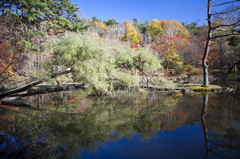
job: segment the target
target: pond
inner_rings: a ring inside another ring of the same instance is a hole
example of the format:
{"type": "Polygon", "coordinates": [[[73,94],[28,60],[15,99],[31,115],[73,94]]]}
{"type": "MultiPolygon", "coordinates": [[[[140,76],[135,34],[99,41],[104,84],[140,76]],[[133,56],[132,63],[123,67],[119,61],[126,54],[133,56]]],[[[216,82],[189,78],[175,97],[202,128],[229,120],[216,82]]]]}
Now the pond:
{"type": "Polygon", "coordinates": [[[6,138],[0,146],[0,158],[15,156],[15,158],[23,157],[36,158],[81,158],[85,159],[112,158],[152,158],[196,158],[240,158],[240,140],[239,136],[240,132],[240,87],[236,86],[234,92],[225,92],[209,94],[190,94],[159,92],[131,92],[119,95],[117,99],[112,100],[107,97],[97,97],[91,96],[89,90],[77,90],[36,95],[23,98],[17,102],[11,103],[3,102],[0,108],[0,137],[6,138]]]}

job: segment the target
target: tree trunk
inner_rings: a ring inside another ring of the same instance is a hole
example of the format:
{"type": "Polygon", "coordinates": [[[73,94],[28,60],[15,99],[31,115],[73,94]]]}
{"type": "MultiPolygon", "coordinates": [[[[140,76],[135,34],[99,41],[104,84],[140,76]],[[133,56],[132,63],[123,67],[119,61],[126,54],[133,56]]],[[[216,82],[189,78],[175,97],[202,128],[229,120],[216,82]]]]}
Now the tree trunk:
{"type": "MultiPolygon", "coordinates": [[[[5,97],[10,96],[17,93],[23,92],[28,90],[34,86],[35,86],[45,81],[35,81],[33,82],[32,82],[21,87],[17,88],[13,90],[11,90],[7,92],[0,94],[0,100],[5,97]]],[[[68,70],[66,71],[54,73],[51,75],[51,78],[54,78],[60,75],[70,73],[70,71],[68,70]]]]}
{"type": "Polygon", "coordinates": [[[211,8],[210,4],[211,0],[208,0],[208,13],[207,11],[208,17],[208,25],[209,27],[207,40],[206,45],[205,51],[202,59],[203,75],[203,85],[209,86],[208,68],[206,61],[207,57],[208,57],[209,49],[210,44],[211,44],[212,31],[211,27],[212,29],[211,19],[210,8],[211,8]]]}
{"type": "Polygon", "coordinates": [[[167,67],[167,71],[168,73],[169,63],[169,59],[168,61],[167,67]]]}
{"type": "Polygon", "coordinates": [[[37,82],[33,82],[22,87],[14,90],[12,90],[8,92],[1,94],[0,95],[0,99],[14,94],[26,91],[32,87],[37,85],[43,82],[41,81],[35,81],[37,82]]]}
{"type": "Polygon", "coordinates": [[[232,69],[236,67],[237,64],[240,64],[240,61],[239,61],[235,63],[234,63],[232,67],[230,67],[228,73],[231,73],[232,69]]]}
{"type": "Polygon", "coordinates": [[[5,5],[4,1],[2,1],[2,15],[4,18],[4,11],[5,11],[4,7],[5,5]]]}

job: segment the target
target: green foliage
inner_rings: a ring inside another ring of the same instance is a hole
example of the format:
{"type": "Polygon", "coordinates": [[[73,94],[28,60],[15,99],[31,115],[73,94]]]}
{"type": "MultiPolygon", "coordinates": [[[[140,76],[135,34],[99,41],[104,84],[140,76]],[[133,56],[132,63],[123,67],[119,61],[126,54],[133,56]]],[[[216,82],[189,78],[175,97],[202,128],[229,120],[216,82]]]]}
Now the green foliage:
{"type": "Polygon", "coordinates": [[[239,134],[237,129],[233,127],[231,127],[226,130],[226,134],[223,135],[224,137],[225,138],[232,142],[235,141],[237,141],[239,138],[239,134]]]}
{"type": "Polygon", "coordinates": [[[36,48],[32,43],[28,41],[22,40],[20,43],[25,45],[28,49],[36,51],[39,51],[39,48],[36,48]]]}
{"type": "Polygon", "coordinates": [[[19,15],[14,13],[14,12],[8,9],[5,9],[5,12],[10,15],[16,17],[14,18],[19,19],[19,15]]]}
{"type": "Polygon", "coordinates": [[[198,26],[198,24],[194,22],[186,26],[188,29],[192,30],[193,34],[195,35],[199,34],[202,29],[202,27],[198,26]]]}
{"type": "Polygon", "coordinates": [[[92,22],[99,21],[101,21],[101,19],[96,19],[98,18],[94,15],[92,19],[92,22]]]}
{"type": "Polygon", "coordinates": [[[231,46],[239,46],[240,44],[240,36],[231,36],[233,37],[228,37],[227,40],[229,43],[227,43],[231,46]]]}
{"type": "Polygon", "coordinates": [[[176,88],[176,84],[175,83],[174,84],[172,80],[168,80],[168,79],[163,77],[159,77],[158,80],[160,83],[160,88],[164,88],[175,89],[176,88]]]}
{"type": "Polygon", "coordinates": [[[48,34],[46,33],[38,30],[36,31],[29,30],[26,32],[26,36],[29,38],[37,36],[46,35],[48,34]]]}
{"type": "Polygon", "coordinates": [[[182,76],[181,75],[185,74],[187,69],[186,66],[182,65],[178,65],[174,68],[176,75],[182,76]]]}
{"type": "Polygon", "coordinates": [[[135,17],[133,20],[134,23],[137,23],[138,21],[137,17],[136,19],[135,17]]]}
{"type": "Polygon", "coordinates": [[[140,33],[145,34],[147,30],[147,24],[145,24],[134,22],[136,23],[134,23],[140,33]]]}
{"type": "Polygon", "coordinates": [[[48,24],[54,23],[60,27],[66,28],[67,29],[71,29],[72,27],[70,24],[70,20],[74,20],[77,16],[76,12],[80,9],[75,6],[78,4],[74,4],[69,1],[71,0],[58,0],[56,1],[52,0],[44,1],[28,0],[10,1],[4,0],[4,1],[1,5],[0,3],[2,14],[7,15],[8,15],[14,18],[16,23],[15,24],[25,25],[29,26],[33,21],[35,23],[33,24],[38,24],[43,21],[48,20],[48,24]],[[19,11],[16,11],[16,7],[17,9],[19,11]]]}
{"type": "Polygon", "coordinates": [[[143,70],[147,70],[148,69],[152,70],[156,70],[156,69],[161,67],[157,57],[156,55],[152,54],[150,48],[146,47],[141,49],[140,49],[137,54],[133,57],[134,61],[134,63],[136,63],[137,68],[143,68],[143,70]]]}
{"type": "Polygon", "coordinates": [[[116,20],[113,18],[111,19],[106,20],[108,21],[104,21],[104,22],[107,26],[111,26],[117,24],[116,20]]]}
{"type": "Polygon", "coordinates": [[[78,16],[75,20],[71,20],[71,24],[69,29],[72,31],[77,32],[83,32],[87,30],[90,25],[89,23],[88,25],[84,19],[80,19],[78,16]]]}
{"type": "Polygon", "coordinates": [[[159,62],[155,59],[157,59],[150,51],[148,48],[142,49],[136,52],[128,46],[117,45],[113,46],[108,46],[107,43],[96,34],[82,34],[70,33],[65,36],[61,39],[52,39],[47,42],[50,50],[51,48],[54,58],[57,63],[56,65],[66,68],[71,68],[73,79],[80,82],[91,85],[99,92],[104,93],[108,93],[108,90],[112,88],[112,84],[115,85],[119,85],[127,86],[138,85],[139,79],[125,71],[124,67],[131,70],[137,66],[146,69],[150,69],[154,70],[160,67],[159,62]]]}

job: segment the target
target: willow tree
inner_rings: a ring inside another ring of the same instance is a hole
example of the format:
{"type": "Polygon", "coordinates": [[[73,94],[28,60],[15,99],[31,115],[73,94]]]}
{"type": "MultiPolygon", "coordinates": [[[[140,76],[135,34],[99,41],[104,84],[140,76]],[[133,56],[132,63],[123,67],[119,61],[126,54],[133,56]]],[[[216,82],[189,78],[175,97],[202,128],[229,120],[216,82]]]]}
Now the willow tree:
{"type": "Polygon", "coordinates": [[[52,68],[61,67],[59,68],[66,69],[70,69],[74,80],[92,86],[96,90],[97,94],[108,94],[112,92],[113,88],[121,86],[135,86],[139,84],[140,79],[134,75],[129,73],[133,68],[139,68],[141,72],[146,69],[157,70],[160,66],[156,56],[147,48],[142,49],[136,52],[128,46],[124,46],[119,43],[114,44],[116,45],[109,46],[107,42],[98,35],[94,33],[76,34],[78,33],[70,33],[60,39],[51,39],[47,42],[48,50],[52,50],[53,59],[52,68]]]}
{"type": "Polygon", "coordinates": [[[235,21],[229,22],[231,23],[217,25],[215,26],[212,25],[212,18],[217,16],[223,14],[234,12],[237,10],[240,10],[240,7],[226,11],[220,12],[216,12],[211,10],[212,7],[224,6],[224,5],[237,3],[240,1],[238,0],[229,1],[222,3],[217,3],[216,1],[212,0],[208,0],[207,13],[208,29],[208,33],[205,50],[202,60],[203,74],[203,85],[205,86],[209,86],[208,70],[208,66],[206,60],[208,56],[209,50],[211,43],[212,40],[217,38],[224,37],[235,36],[233,35],[239,34],[239,30],[238,28],[240,24],[240,20],[238,19],[235,21]],[[214,35],[213,32],[215,31],[220,31],[223,33],[220,35],[212,36],[214,35]]]}

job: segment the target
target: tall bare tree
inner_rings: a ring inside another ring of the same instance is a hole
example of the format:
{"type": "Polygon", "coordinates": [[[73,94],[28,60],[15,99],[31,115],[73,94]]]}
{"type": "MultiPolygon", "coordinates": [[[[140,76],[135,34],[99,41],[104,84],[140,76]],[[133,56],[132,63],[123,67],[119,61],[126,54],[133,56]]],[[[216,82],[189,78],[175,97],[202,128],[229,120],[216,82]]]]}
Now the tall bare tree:
{"type": "Polygon", "coordinates": [[[231,4],[229,5],[233,5],[240,2],[240,0],[227,1],[222,3],[218,3],[214,0],[208,0],[207,13],[208,29],[208,33],[205,50],[202,60],[203,74],[203,85],[207,86],[209,85],[208,72],[208,66],[206,62],[207,56],[208,58],[209,49],[211,44],[211,40],[222,37],[235,36],[233,35],[239,34],[239,32],[237,28],[238,27],[240,26],[240,20],[238,19],[237,19],[233,21],[229,21],[229,23],[217,25],[215,26],[212,25],[212,19],[215,17],[228,13],[235,12],[236,10],[240,10],[240,7],[231,7],[234,9],[226,10],[221,12],[217,12],[210,9],[213,7],[224,6],[231,4]],[[213,32],[216,31],[221,31],[221,34],[214,35],[213,32]]]}

